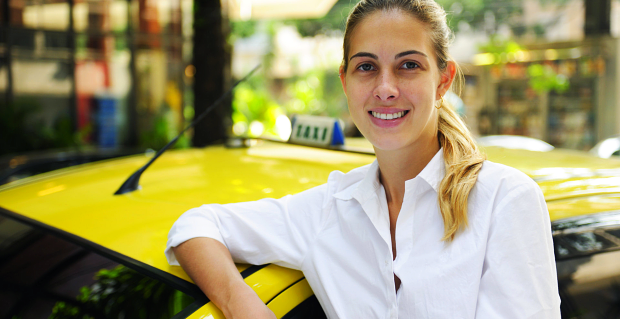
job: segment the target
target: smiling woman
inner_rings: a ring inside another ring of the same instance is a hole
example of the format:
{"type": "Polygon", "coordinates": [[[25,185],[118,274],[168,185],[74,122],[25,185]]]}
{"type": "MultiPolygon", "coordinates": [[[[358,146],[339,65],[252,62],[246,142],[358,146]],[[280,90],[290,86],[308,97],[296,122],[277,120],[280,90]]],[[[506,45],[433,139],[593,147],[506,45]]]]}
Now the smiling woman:
{"type": "Polygon", "coordinates": [[[326,184],[283,198],[222,205],[205,205],[186,212],[171,229],[166,254],[171,265],[181,264],[192,278],[228,318],[273,318],[273,314],[242,280],[233,262],[256,264],[273,263],[302,271],[328,318],[560,318],[559,301],[549,215],[541,190],[528,176],[514,169],[484,160],[463,122],[443,98],[456,80],[460,80],[458,65],[446,54],[451,37],[444,10],[432,0],[362,0],[353,9],[347,21],[340,77],[352,118],[361,132],[372,143],[377,158],[373,164],[354,169],[348,173],[332,172],[326,184]]]}
{"type": "MultiPolygon", "coordinates": [[[[394,143],[407,143],[411,146],[404,149],[414,150],[418,158],[422,149],[428,151],[423,161],[427,162],[442,147],[448,168],[446,174],[449,178],[444,178],[439,199],[445,230],[444,239],[453,239],[456,232],[467,223],[467,197],[476,180],[478,172],[484,159],[464,124],[450,106],[442,107],[445,103],[443,98],[458,73],[456,86],[460,87],[462,76],[457,64],[449,58],[447,50],[451,34],[445,22],[445,12],[432,1],[368,1],[360,3],[348,20],[344,44],[344,55],[340,75],[344,90],[353,92],[347,95],[351,116],[363,135],[373,143],[376,152],[398,149],[403,150],[403,146],[394,143]],[[372,16],[359,26],[359,22],[368,16],[372,16]],[[372,127],[382,128],[374,133],[372,127]],[[400,132],[402,138],[393,138],[400,132]],[[383,137],[376,135],[383,132],[383,137]],[[434,143],[439,138],[440,144],[434,143]],[[349,68],[350,63],[356,67],[349,68]]],[[[401,154],[400,158],[412,158],[410,154],[401,154]]]]}

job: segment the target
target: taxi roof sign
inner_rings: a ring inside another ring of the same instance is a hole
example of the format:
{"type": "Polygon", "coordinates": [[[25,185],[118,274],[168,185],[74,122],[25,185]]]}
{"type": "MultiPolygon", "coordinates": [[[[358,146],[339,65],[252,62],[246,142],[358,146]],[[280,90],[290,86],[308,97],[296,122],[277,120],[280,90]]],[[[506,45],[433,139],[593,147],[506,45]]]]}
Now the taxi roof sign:
{"type": "Polygon", "coordinates": [[[340,119],[328,117],[301,115],[295,115],[292,120],[292,133],[289,139],[289,142],[299,144],[326,147],[344,145],[344,130],[343,132],[344,123],[340,119]]]}

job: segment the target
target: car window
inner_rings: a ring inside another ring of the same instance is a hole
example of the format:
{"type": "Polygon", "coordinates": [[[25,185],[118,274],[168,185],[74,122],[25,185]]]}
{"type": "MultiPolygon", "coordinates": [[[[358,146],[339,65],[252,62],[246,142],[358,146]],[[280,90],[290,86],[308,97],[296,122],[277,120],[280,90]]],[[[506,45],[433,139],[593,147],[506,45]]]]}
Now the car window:
{"type": "Polygon", "coordinates": [[[297,306],[281,319],[327,319],[327,318],[323,310],[315,296],[313,295],[297,306]]]}
{"type": "Polygon", "coordinates": [[[156,279],[144,275],[122,264],[46,230],[37,228],[9,216],[0,215],[0,318],[24,319],[31,318],[74,318],[78,319],[91,318],[170,318],[189,306],[194,302],[194,298],[156,279]]]}
{"type": "Polygon", "coordinates": [[[562,318],[620,318],[620,214],[613,212],[603,214],[589,215],[554,223],[554,240],[558,277],[558,281],[561,303],[562,318]]]}
{"type": "Polygon", "coordinates": [[[558,279],[561,302],[562,318],[620,318],[620,251],[614,251],[575,259],[558,261],[557,265],[558,271],[558,279]]]}

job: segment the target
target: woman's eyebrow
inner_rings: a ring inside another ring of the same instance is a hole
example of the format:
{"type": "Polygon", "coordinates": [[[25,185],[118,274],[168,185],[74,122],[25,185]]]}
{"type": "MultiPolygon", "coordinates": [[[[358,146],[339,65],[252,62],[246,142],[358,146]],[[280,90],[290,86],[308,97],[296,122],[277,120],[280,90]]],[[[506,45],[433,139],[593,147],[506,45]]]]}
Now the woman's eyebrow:
{"type": "Polygon", "coordinates": [[[376,60],[378,60],[378,56],[374,54],[366,52],[359,52],[350,57],[350,60],[356,57],[368,57],[372,58],[376,60]]]}
{"type": "Polygon", "coordinates": [[[401,57],[413,54],[421,55],[428,58],[428,57],[425,53],[415,50],[409,50],[407,51],[406,51],[399,53],[395,55],[395,59],[401,58],[401,57]]]}
{"type": "MultiPolygon", "coordinates": [[[[414,54],[421,55],[428,58],[428,57],[425,53],[415,50],[409,50],[397,54],[395,55],[395,59],[401,58],[401,57],[414,54]]],[[[350,57],[350,61],[351,60],[356,57],[369,57],[373,59],[378,60],[378,56],[374,54],[367,52],[359,52],[350,57]]]]}

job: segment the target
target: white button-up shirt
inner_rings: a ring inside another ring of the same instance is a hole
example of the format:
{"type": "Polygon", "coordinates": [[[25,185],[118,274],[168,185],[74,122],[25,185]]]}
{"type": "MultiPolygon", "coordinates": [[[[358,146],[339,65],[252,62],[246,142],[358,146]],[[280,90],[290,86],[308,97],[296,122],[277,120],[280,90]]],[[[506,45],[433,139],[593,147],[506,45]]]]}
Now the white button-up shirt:
{"type": "Polygon", "coordinates": [[[485,161],[469,197],[468,210],[469,226],[450,243],[443,242],[444,227],[437,200],[439,185],[445,173],[443,155],[441,149],[419,175],[405,183],[405,196],[396,226],[396,257],[393,261],[388,208],[385,191],[378,178],[379,168],[377,162],[345,173],[336,171],[330,174],[327,183],[295,195],[249,202],[223,205],[206,205],[190,210],[180,217],[170,231],[166,254],[171,265],[179,265],[171,249],[192,237],[213,237],[228,247],[235,261],[253,264],[273,263],[302,271],[329,318],[433,318],[560,318],[559,298],[549,215],[543,195],[535,182],[520,171],[503,165],[485,161]],[[395,291],[394,274],[402,280],[399,290],[395,291]]]}

